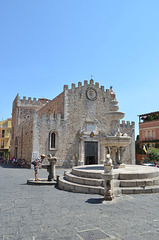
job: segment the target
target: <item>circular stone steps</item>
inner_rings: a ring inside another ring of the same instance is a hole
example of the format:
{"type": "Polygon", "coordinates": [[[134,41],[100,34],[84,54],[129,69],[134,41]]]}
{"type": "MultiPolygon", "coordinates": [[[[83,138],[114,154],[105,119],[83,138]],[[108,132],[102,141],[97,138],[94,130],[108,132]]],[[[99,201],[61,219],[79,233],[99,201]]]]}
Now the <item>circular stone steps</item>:
{"type": "Polygon", "coordinates": [[[120,187],[136,187],[147,186],[158,185],[159,183],[159,178],[151,178],[153,179],[147,178],[149,179],[138,179],[128,180],[130,181],[126,180],[120,180],[120,187]]]}
{"type": "Polygon", "coordinates": [[[79,184],[96,186],[104,186],[103,184],[103,180],[101,179],[96,179],[90,178],[80,177],[68,172],[65,172],[64,175],[66,181],[67,179],[67,181],[79,184]]]}
{"type": "Polygon", "coordinates": [[[103,195],[104,193],[104,188],[99,186],[91,186],[79,184],[72,182],[66,181],[63,177],[59,177],[58,183],[58,187],[63,190],[74,192],[83,193],[96,194],[103,195]]]}
{"type": "Polygon", "coordinates": [[[126,188],[122,188],[122,194],[136,194],[151,193],[159,193],[159,186],[150,186],[152,187],[148,186],[147,188],[147,185],[144,189],[144,187],[132,188],[134,187],[130,188],[132,187],[126,188]]]}
{"type": "MultiPolygon", "coordinates": [[[[126,165],[126,167],[124,168],[113,169],[114,179],[114,195],[125,194],[150,193],[154,193],[159,192],[159,169],[157,168],[138,165],[126,165]]],[[[72,168],[72,172],[65,172],[63,177],[59,177],[58,182],[58,187],[63,190],[82,193],[96,194],[103,195],[104,193],[104,183],[101,177],[101,173],[104,173],[104,165],[85,165],[72,168]]]]}

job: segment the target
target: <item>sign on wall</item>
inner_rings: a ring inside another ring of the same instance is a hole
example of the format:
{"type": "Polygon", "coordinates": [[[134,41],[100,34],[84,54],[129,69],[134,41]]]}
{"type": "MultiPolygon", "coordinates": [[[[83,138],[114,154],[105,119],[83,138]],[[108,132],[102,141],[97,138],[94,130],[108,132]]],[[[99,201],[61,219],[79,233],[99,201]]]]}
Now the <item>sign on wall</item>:
{"type": "Polygon", "coordinates": [[[91,132],[90,135],[91,138],[95,137],[94,136],[94,132],[91,132]]]}

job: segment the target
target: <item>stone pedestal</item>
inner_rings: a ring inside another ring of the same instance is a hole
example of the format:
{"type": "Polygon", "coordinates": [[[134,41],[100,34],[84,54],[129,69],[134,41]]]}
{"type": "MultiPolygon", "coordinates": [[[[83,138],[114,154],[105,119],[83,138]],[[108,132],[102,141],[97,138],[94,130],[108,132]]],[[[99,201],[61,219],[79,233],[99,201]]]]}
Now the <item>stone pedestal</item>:
{"type": "Polygon", "coordinates": [[[102,174],[102,178],[104,181],[104,199],[107,200],[112,200],[114,197],[114,187],[113,178],[113,174],[111,173],[104,173],[102,174]]]}
{"type": "Polygon", "coordinates": [[[57,158],[56,157],[52,157],[52,156],[50,153],[48,160],[50,163],[50,164],[47,169],[47,170],[49,173],[48,177],[48,181],[56,180],[55,173],[55,165],[57,161],[57,158]]]}
{"type": "Polygon", "coordinates": [[[111,155],[107,154],[105,163],[104,164],[104,173],[101,174],[101,176],[104,181],[104,199],[107,200],[112,200],[114,197],[114,186],[113,177],[114,179],[113,174],[113,166],[111,158],[110,160],[110,156],[111,155]]]}

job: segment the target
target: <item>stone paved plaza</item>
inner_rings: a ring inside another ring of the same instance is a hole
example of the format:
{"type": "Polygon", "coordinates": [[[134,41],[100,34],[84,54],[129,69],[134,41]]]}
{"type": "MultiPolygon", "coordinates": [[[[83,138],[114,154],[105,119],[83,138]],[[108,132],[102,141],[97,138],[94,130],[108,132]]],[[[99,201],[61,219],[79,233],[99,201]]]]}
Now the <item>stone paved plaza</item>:
{"type": "MultiPolygon", "coordinates": [[[[100,195],[81,194],[68,192],[60,190],[53,186],[44,186],[26,185],[27,179],[31,178],[35,175],[33,169],[7,168],[2,163],[0,166],[0,239],[7,240],[89,240],[112,239],[135,240],[159,240],[159,194],[124,195],[116,198],[110,202],[103,202],[100,195]]],[[[41,169],[39,173],[39,177],[47,177],[47,171],[41,169]]],[[[64,169],[57,168],[56,173],[59,175],[63,175],[64,169]]]]}

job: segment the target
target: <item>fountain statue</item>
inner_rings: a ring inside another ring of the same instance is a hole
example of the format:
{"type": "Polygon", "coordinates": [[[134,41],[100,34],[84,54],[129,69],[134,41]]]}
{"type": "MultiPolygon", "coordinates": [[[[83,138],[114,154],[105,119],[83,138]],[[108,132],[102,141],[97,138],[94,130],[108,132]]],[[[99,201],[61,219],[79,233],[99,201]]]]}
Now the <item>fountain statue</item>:
{"type": "Polygon", "coordinates": [[[104,199],[107,200],[112,200],[114,197],[114,191],[113,174],[113,168],[112,159],[110,158],[110,154],[107,154],[106,156],[106,160],[104,162],[104,173],[101,173],[101,176],[104,181],[104,199]]]}

